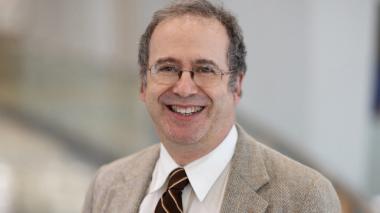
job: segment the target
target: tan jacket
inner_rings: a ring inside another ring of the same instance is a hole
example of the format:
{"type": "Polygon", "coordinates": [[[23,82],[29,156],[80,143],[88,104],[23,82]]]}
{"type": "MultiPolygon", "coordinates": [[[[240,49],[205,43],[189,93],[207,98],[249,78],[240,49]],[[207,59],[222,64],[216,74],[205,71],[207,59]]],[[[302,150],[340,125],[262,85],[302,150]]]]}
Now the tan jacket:
{"type": "MultiPolygon", "coordinates": [[[[222,204],[221,212],[228,213],[243,213],[248,212],[261,213],[266,212],[311,213],[315,212],[322,213],[341,213],[338,197],[331,183],[319,173],[261,144],[248,135],[242,128],[238,126],[238,140],[236,148],[231,164],[231,169],[222,204]]],[[[156,144],[133,155],[116,161],[104,166],[99,170],[88,191],[84,206],[83,213],[133,213],[137,211],[150,183],[152,174],[156,161],[159,156],[159,145],[156,144]]]]}

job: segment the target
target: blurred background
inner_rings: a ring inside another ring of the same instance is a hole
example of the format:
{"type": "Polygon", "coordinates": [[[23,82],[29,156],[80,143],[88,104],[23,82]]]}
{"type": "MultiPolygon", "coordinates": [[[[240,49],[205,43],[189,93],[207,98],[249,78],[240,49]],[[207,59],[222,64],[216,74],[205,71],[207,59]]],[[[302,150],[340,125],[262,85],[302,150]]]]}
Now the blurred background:
{"type": "MultiPolygon", "coordinates": [[[[80,212],[88,185],[98,166],[157,142],[153,126],[143,104],[138,100],[139,84],[137,60],[137,43],[153,12],[167,4],[169,0],[64,0],[0,0],[0,213],[37,212],[41,213],[80,212]]],[[[338,191],[345,212],[380,212],[380,109],[379,24],[380,0],[321,0],[315,1],[293,0],[226,0],[217,2],[230,9],[238,18],[243,29],[248,51],[248,70],[244,85],[244,95],[238,109],[238,120],[250,133],[263,142],[292,157],[320,171],[331,180],[338,191]]]]}

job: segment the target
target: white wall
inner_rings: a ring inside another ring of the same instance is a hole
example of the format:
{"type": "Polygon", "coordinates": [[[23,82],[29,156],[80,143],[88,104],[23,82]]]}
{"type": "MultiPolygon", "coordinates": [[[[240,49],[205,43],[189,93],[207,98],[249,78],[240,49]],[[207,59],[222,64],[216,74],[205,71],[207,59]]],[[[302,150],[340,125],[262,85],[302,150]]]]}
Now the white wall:
{"type": "Polygon", "coordinates": [[[311,81],[312,86],[311,113],[312,118],[310,127],[312,131],[310,145],[315,158],[321,159],[321,161],[330,171],[335,172],[344,180],[363,192],[368,193],[370,141],[370,116],[372,92],[371,90],[372,78],[375,72],[375,67],[373,66],[374,30],[375,1],[369,0],[354,0],[348,1],[337,0],[333,1],[319,1],[313,3],[313,42],[311,70],[312,70],[311,81]]]}

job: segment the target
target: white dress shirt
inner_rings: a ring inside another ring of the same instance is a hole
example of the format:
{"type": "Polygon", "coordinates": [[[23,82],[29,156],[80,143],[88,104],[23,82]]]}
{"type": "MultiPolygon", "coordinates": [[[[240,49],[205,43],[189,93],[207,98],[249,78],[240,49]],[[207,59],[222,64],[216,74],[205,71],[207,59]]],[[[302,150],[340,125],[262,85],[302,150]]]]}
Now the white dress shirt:
{"type": "MultiPolygon", "coordinates": [[[[190,184],[185,187],[182,194],[182,199],[184,212],[188,213],[219,212],[222,202],[230,168],[230,161],[234,152],[237,140],[237,131],[235,125],[234,125],[222,143],[217,146],[216,148],[206,155],[184,166],[184,168],[188,177],[190,184]]],[[[161,143],[160,156],[155,166],[152,176],[152,180],[148,189],[147,193],[142,202],[139,209],[139,213],[153,213],[158,202],[162,195],[166,190],[168,182],[167,178],[171,171],[180,166],[174,161],[162,144],[161,143]]]]}

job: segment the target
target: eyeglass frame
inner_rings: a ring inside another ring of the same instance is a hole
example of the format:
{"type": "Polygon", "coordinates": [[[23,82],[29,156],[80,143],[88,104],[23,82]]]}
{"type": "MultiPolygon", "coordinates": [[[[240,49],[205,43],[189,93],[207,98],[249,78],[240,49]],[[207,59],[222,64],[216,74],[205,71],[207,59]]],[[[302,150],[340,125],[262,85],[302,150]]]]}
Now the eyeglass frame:
{"type": "MultiPolygon", "coordinates": [[[[174,84],[179,80],[181,79],[183,73],[185,72],[189,72],[190,74],[191,79],[195,82],[193,83],[197,83],[194,79],[195,73],[201,73],[193,70],[197,67],[192,66],[192,69],[190,70],[178,69],[178,71],[176,71],[176,73],[178,76],[177,80],[172,83],[173,84],[174,84]]],[[[224,75],[229,75],[233,73],[235,73],[235,71],[230,71],[226,72],[222,70],[216,66],[213,65],[213,68],[215,68],[216,73],[212,75],[220,75],[220,79],[222,79],[224,75]]],[[[151,76],[156,74],[158,72],[154,73],[151,69],[160,64],[156,63],[152,65],[151,66],[148,70],[151,76]]],[[[164,84],[166,83],[162,83],[160,84],[164,84]]],[[[157,81],[156,83],[158,83],[157,81]]],[[[168,85],[170,85],[169,83],[168,85]]]]}

